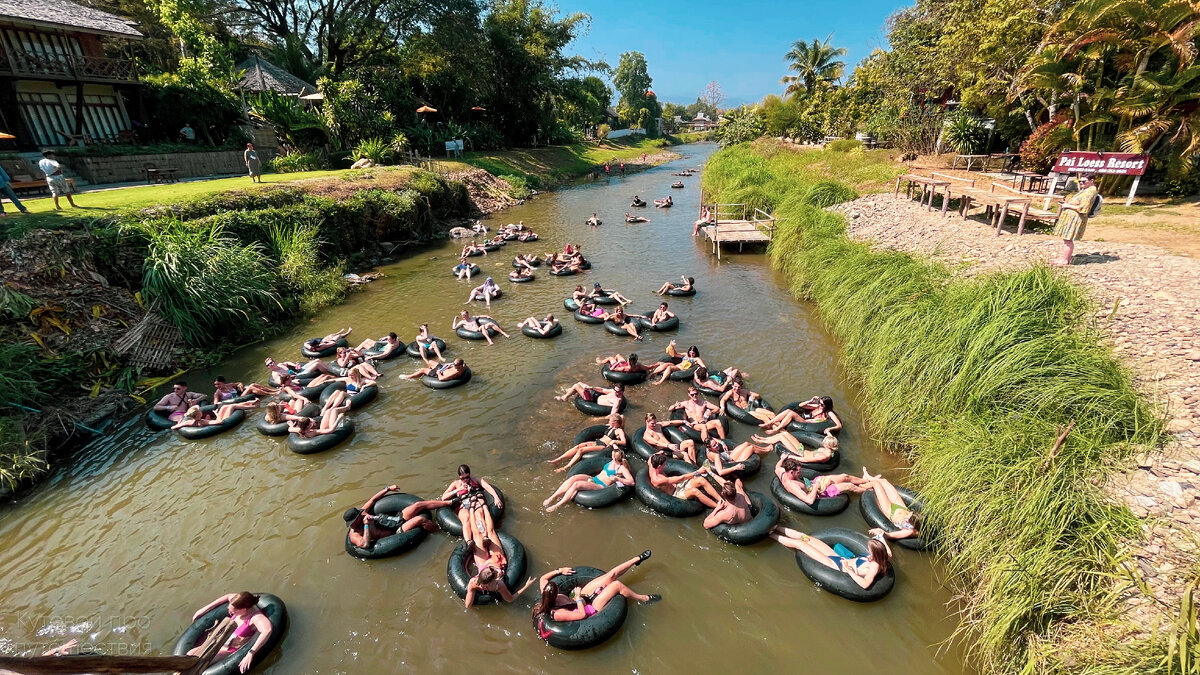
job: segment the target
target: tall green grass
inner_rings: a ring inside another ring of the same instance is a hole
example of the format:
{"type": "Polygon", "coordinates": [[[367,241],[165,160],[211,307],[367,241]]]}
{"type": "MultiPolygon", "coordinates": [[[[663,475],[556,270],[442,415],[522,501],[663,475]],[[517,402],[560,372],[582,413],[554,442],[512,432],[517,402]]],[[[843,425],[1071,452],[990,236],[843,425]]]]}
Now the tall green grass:
{"type": "MultiPolygon", "coordinates": [[[[887,175],[867,153],[797,152],[762,143],[722,150],[709,161],[704,186],[715,201],[732,202],[751,196],[782,219],[769,250],[773,263],[787,273],[795,295],[813,301],[841,343],[847,368],[861,383],[869,428],[882,442],[907,453],[912,464],[910,483],[925,497],[930,525],[938,531],[952,581],[963,600],[958,634],[981,669],[993,672],[1042,672],[1057,669],[1056,642],[1063,626],[1107,618],[1114,611],[1114,578],[1119,577],[1124,540],[1139,536],[1138,521],[1125,509],[1114,505],[1098,486],[1140,446],[1160,443],[1164,430],[1162,413],[1135,392],[1129,375],[1088,325],[1090,306],[1082,291],[1046,267],[967,280],[953,278],[945,266],[897,252],[878,251],[846,237],[843,218],[810,205],[811,187],[831,177],[887,175]],[[1069,427],[1065,440],[1056,447],[1056,438],[1069,427]]],[[[821,195],[854,195],[852,189],[828,186],[821,195]]]]}

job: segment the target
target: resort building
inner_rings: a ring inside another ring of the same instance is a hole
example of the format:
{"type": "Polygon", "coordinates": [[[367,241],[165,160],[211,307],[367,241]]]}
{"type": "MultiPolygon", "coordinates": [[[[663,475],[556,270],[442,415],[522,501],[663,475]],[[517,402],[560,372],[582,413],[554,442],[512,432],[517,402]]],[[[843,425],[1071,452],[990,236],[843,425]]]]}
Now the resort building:
{"type": "Polygon", "coordinates": [[[127,19],[65,0],[0,0],[0,130],[15,135],[15,145],[20,149],[122,140],[132,134],[128,108],[137,100],[138,76],[133,60],[120,55],[119,50],[124,41],[142,39],[142,34],[127,19]]]}

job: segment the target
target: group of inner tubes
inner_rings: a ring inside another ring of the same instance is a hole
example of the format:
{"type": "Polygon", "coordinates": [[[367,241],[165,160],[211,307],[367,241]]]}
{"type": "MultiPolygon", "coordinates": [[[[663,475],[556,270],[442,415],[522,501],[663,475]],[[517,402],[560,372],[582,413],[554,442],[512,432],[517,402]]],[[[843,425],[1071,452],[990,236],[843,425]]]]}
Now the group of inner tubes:
{"type": "Polygon", "coordinates": [[[797,564],[811,581],[837,595],[860,602],[876,601],[891,591],[895,581],[891,545],[925,551],[931,543],[922,525],[922,502],[914,493],[864,469],[860,476],[835,472],[841,461],[838,438],[842,425],[830,397],[815,397],[776,409],[745,385],[744,374],[736,368],[710,369],[694,346],[682,353],[670,342],[664,358],[647,366],[635,354],[607,356],[596,360],[610,388],[577,382],[555,399],[574,398],[574,405],[584,414],[607,417],[607,423],[582,429],[566,451],[548,460],[569,476],[542,504],[551,513],[569,501],[590,508],[603,508],[636,496],[648,509],[668,517],[704,516],[703,526],[723,541],[748,546],[768,538],[796,551],[797,564]],[[647,412],[644,425],[627,436],[623,413],[628,403],[626,388],[656,377],[659,385],[668,379],[690,383],[687,398],[668,407],[669,420],[647,412]],[[844,511],[858,494],[860,511],[869,528],[866,534],[844,528],[829,528],[810,534],[779,524],[779,506],[809,516],[832,516],[844,511]],[[777,454],[770,496],[747,490],[742,481],[759,473],[765,455],[777,454]],[[728,441],[731,420],[759,428],[748,440],[736,445],[728,441]],[[647,462],[639,471],[630,466],[630,455],[647,462]]]}

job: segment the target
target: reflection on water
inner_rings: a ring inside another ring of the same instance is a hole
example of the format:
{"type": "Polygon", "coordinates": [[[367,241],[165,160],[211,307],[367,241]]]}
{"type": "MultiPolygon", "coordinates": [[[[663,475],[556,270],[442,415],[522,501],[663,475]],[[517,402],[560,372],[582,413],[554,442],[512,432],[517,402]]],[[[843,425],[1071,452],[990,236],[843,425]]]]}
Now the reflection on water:
{"type": "MultiPolygon", "coordinates": [[[[394,330],[409,341],[424,320],[473,368],[475,378],[467,387],[438,392],[395,377],[417,364],[406,356],[384,363],[381,398],[354,414],[358,430],[350,442],[323,454],[301,457],[247,425],[205,442],[148,432],[137,421],[83,451],[79,462],[0,515],[0,601],[0,651],[9,653],[74,636],[110,651],[167,651],[192,611],[221,593],[245,589],[272,591],[288,602],[292,623],[282,648],[261,673],[392,673],[398,664],[439,671],[481,668],[517,672],[592,667],[653,673],[771,669],[799,661],[811,672],[860,672],[875,665],[895,674],[964,672],[958,651],[938,648],[954,626],[930,556],[897,548],[897,589],[883,602],[861,606],[817,589],[801,574],[790,551],[769,542],[744,549],[724,544],[705,531],[699,521],[659,518],[633,500],[607,510],[587,511],[571,504],[546,515],[539,504],[562,479],[545,464],[583,427],[598,422],[551,398],[577,380],[601,383],[594,357],[618,351],[655,359],[672,336],[652,333],[641,345],[569,319],[560,301],[576,283],[599,281],[634,299],[633,310],[648,311],[658,300],[652,290],[684,273],[697,277],[698,297],[669,299],[682,321],[679,345],[698,345],[709,363],[746,369],[751,387],[778,403],[830,393],[845,423],[843,470],[857,472],[863,464],[898,478],[896,459],[881,452],[861,426],[854,391],[839,373],[836,349],[806,306],[794,301],[762,255],[729,255],[720,264],[689,234],[697,209],[700,177],[686,178],[684,190],[670,190],[671,170],[703,164],[712,146],[686,146],[684,159],[645,173],[598,181],[537,198],[489,223],[524,221],[543,235],[537,244],[513,244],[477,261],[507,292],[489,311],[509,329],[525,317],[550,311],[566,319],[564,336],[555,340],[501,339],[496,346],[459,340],[448,329],[471,284],[451,278],[457,245],[446,242],[382,270],[387,277],[278,340],[244,350],[214,371],[188,374],[194,389],[218,374],[245,381],[264,378],[262,357],[297,358],[300,340],[351,325],[358,340],[394,330]],[[403,557],[363,563],[344,554],[342,512],[390,482],[425,497],[440,493],[463,461],[506,491],[509,510],[502,527],[526,543],[532,576],[554,565],[610,566],[649,547],[655,556],[624,579],[637,590],[663,594],[664,602],[632,609],[623,631],[603,647],[582,653],[557,652],[538,642],[529,621],[532,590],[515,605],[465,611],[444,580],[452,540],[437,534],[403,557]],[[580,243],[596,268],[585,276],[558,278],[542,273],[533,284],[513,285],[506,280],[514,253],[552,250],[568,240],[580,243]],[[626,226],[621,219],[635,193],[648,200],[672,193],[674,209],[641,209],[652,223],[626,226]],[[606,224],[591,230],[582,221],[595,210],[606,224]]],[[[630,432],[647,410],[660,411],[686,394],[682,384],[631,389],[630,432]]],[[[820,519],[785,512],[783,522],[810,532],[828,525],[866,529],[855,506],[837,517],[820,519]]],[[[768,494],[771,461],[748,487],[768,494]]],[[[750,428],[734,423],[733,439],[744,440],[750,428]]]]}

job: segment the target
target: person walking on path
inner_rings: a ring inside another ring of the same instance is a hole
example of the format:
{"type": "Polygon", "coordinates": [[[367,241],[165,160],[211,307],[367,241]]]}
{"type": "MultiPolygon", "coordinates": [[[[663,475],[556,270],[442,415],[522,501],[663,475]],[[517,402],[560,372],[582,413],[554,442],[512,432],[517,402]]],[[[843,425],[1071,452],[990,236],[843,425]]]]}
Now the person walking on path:
{"type": "Polygon", "coordinates": [[[1093,177],[1089,175],[1079,177],[1079,192],[1062,202],[1054,233],[1063,240],[1063,248],[1061,257],[1050,262],[1052,266],[1066,266],[1071,264],[1075,242],[1083,237],[1095,201],[1099,196],[1093,177]]]}
{"type": "Polygon", "coordinates": [[[261,177],[261,162],[254,147],[253,143],[247,143],[244,155],[244,160],[248,170],[249,175],[253,182],[262,182],[261,177]]]}
{"type": "Polygon", "coordinates": [[[44,174],[55,205],[55,210],[62,210],[59,201],[60,197],[65,196],[72,207],[79,208],[71,196],[71,186],[63,174],[61,163],[56,161],[55,154],[51,149],[42,153],[44,158],[38,162],[38,167],[44,174]]]}
{"type": "MultiPolygon", "coordinates": [[[[0,194],[6,195],[19,212],[27,214],[29,211],[19,200],[16,195],[11,186],[11,178],[7,172],[0,166],[0,194]]],[[[3,203],[0,199],[0,217],[6,215],[3,208],[3,203]]]]}

